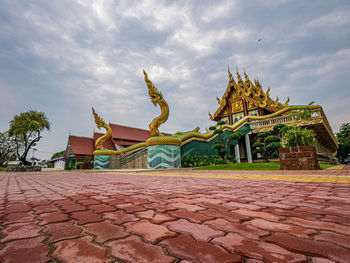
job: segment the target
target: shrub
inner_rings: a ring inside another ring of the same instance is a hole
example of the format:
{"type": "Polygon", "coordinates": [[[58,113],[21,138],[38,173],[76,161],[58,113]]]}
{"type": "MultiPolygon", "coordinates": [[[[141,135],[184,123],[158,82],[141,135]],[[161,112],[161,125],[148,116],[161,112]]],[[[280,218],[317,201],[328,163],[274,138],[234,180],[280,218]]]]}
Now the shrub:
{"type": "Polygon", "coordinates": [[[216,155],[186,155],[181,161],[182,167],[191,167],[204,166],[208,166],[214,164],[221,164],[223,163],[223,159],[220,157],[216,155]]]}
{"type": "Polygon", "coordinates": [[[277,155],[277,149],[281,147],[280,138],[277,136],[273,135],[272,136],[270,132],[262,132],[256,136],[260,139],[259,140],[253,143],[252,146],[254,149],[253,153],[255,154],[259,153],[262,154],[266,162],[268,162],[268,157],[273,157],[277,155]]]}
{"type": "Polygon", "coordinates": [[[80,169],[80,166],[84,164],[84,162],[79,162],[81,161],[75,163],[75,167],[78,169],[80,169]]]}
{"type": "Polygon", "coordinates": [[[283,144],[285,147],[306,146],[314,145],[316,144],[315,133],[311,130],[305,128],[295,127],[297,128],[290,129],[283,134],[283,144]]]}

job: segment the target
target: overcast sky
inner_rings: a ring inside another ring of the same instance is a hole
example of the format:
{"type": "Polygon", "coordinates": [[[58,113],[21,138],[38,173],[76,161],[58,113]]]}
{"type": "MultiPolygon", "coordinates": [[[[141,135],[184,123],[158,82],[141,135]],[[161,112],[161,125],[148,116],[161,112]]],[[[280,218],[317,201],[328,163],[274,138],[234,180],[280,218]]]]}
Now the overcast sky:
{"type": "Polygon", "coordinates": [[[322,106],[334,132],[338,132],[340,124],[350,122],[350,1],[325,0],[291,1],[287,0],[233,1],[117,1],[79,0],[33,1],[0,0],[0,131],[8,130],[10,121],[14,115],[32,109],[45,112],[52,124],[52,128],[39,143],[37,157],[50,158],[53,153],[65,149],[69,134],[91,137],[95,128],[91,105],[107,122],[148,129],[148,123],[161,112],[150,101],[142,73],[144,68],[152,81],[163,94],[169,105],[170,113],[168,121],[159,128],[164,132],[186,131],[200,126],[202,131],[213,123],[208,119],[208,111],[214,113],[218,106],[215,98],[223,95],[228,81],[227,68],[228,63],[233,71],[237,65],[243,75],[244,67],[251,79],[257,77],[262,83],[265,91],[271,85],[271,98],[278,96],[283,103],[289,95],[291,105],[308,104],[312,99],[322,106]]]}

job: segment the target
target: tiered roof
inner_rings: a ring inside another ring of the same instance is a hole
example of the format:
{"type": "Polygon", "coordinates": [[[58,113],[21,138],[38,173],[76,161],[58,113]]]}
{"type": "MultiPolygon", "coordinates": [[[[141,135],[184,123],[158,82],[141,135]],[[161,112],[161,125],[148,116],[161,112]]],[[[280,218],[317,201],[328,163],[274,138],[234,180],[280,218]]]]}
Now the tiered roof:
{"type": "Polygon", "coordinates": [[[229,81],[227,87],[221,101],[218,97],[217,99],[220,106],[216,111],[212,117],[209,113],[211,119],[215,120],[219,119],[222,115],[225,109],[228,105],[229,100],[234,92],[237,99],[240,98],[245,100],[249,104],[251,108],[263,108],[271,112],[275,112],[283,108],[288,106],[289,98],[287,100],[284,104],[280,103],[278,96],[276,100],[272,100],[269,93],[270,87],[264,92],[261,84],[258,79],[254,79],[254,85],[250,80],[248,76],[244,70],[245,81],[243,81],[237,69],[236,73],[237,75],[237,83],[234,79],[229,69],[228,68],[229,81]]]}

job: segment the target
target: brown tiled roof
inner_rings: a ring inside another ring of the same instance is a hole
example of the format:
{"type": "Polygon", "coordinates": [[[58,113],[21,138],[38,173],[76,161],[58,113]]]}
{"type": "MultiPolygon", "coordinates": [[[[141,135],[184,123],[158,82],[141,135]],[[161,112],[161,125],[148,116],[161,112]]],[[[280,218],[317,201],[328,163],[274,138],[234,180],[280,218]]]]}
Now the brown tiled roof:
{"type": "Polygon", "coordinates": [[[130,127],[119,125],[113,124],[109,124],[112,130],[112,134],[113,140],[122,140],[135,141],[135,143],[139,142],[143,142],[147,140],[151,136],[150,131],[137,128],[130,127]]]}
{"type": "Polygon", "coordinates": [[[70,135],[68,140],[68,144],[69,144],[74,155],[92,155],[94,150],[95,150],[94,145],[94,139],[92,138],[82,137],[70,135]]]}
{"type": "MultiPolygon", "coordinates": [[[[115,144],[113,142],[111,138],[103,142],[102,147],[104,147],[106,149],[112,150],[116,150],[115,144]]],[[[105,134],[94,132],[93,136],[94,140],[94,143],[96,143],[96,140],[105,134]]]]}
{"type": "Polygon", "coordinates": [[[124,140],[120,140],[114,139],[113,142],[118,145],[124,146],[125,147],[133,145],[139,143],[139,141],[134,141],[124,140]]]}

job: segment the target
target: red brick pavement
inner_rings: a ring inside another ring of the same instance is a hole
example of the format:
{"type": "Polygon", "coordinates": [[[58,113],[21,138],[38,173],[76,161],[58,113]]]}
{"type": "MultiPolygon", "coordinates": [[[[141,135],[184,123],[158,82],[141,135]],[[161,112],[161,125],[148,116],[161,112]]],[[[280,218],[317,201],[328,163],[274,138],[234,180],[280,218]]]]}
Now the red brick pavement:
{"type": "MultiPolygon", "coordinates": [[[[0,262],[161,262],[177,262],[181,263],[198,262],[315,262],[350,262],[350,184],[340,183],[309,183],[274,181],[176,177],[170,176],[164,177],[150,176],[146,174],[62,173],[42,173],[18,174],[0,173],[0,262]]],[[[347,171],[328,171],[329,174],[337,175],[347,171]]],[[[206,173],[220,173],[220,171],[206,171],[206,173]]],[[[317,173],[327,174],[326,170],[317,173]]]]}

